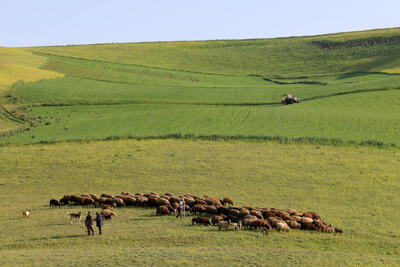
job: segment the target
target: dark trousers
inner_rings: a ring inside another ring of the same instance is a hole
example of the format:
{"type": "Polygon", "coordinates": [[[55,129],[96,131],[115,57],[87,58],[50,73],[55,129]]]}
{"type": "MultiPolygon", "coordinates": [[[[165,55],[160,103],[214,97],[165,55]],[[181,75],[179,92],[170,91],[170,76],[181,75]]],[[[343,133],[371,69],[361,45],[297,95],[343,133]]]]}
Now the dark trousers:
{"type": "Polygon", "coordinates": [[[99,230],[99,235],[103,234],[102,233],[101,228],[103,226],[99,225],[97,226],[99,230]]]}
{"type": "Polygon", "coordinates": [[[178,213],[176,217],[176,218],[180,217],[182,220],[182,215],[183,217],[182,213],[183,209],[184,208],[178,207],[178,213]]]}
{"type": "Polygon", "coordinates": [[[94,230],[92,225],[86,225],[88,233],[88,235],[89,237],[91,232],[93,236],[94,234],[94,230]]]}

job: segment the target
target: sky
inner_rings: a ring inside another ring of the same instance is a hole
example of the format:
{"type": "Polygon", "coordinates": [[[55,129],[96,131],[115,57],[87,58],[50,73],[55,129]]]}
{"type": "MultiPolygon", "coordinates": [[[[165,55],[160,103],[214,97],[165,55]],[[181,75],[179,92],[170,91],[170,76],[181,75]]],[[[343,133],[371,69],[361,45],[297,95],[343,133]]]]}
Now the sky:
{"type": "Polygon", "coordinates": [[[264,38],[312,35],[328,33],[395,27],[400,27],[400,0],[337,0],[333,1],[313,0],[274,1],[244,0],[240,1],[232,0],[138,0],[35,0],[0,0],[0,46],[33,46],[79,44],[157,41],[198,40],[264,38]]]}

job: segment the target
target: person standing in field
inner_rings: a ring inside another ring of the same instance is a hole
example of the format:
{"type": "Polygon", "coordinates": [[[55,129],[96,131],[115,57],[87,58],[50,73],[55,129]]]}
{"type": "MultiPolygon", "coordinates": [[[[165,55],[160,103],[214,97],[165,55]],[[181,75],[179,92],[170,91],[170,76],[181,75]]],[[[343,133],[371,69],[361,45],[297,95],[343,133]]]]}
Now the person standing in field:
{"type": "Polygon", "coordinates": [[[99,235],[103,234],[102,233],[101,228],[103,225],[103,218],[101,214],[97,212],[96,213],[96,226],[98,227],[99,231],[99,235]]]}
{"type": "Polygon", "coordinates": [[[91,232],[94,237],[93,221],[92,215],[91,214],[89,210],[88,213],[88,214],[85,220],[85,224],[87,228],[88,234],[89,237],[91,232]]]}
{"type": "Polygon", "coordinates": [[[184,203],[183,198],[181,195],[180,197],[178,209],[178,216],[177,214],[176,218],[180,217],[182,220],[183,215],[182,214],[184,211],[184,203]]]}

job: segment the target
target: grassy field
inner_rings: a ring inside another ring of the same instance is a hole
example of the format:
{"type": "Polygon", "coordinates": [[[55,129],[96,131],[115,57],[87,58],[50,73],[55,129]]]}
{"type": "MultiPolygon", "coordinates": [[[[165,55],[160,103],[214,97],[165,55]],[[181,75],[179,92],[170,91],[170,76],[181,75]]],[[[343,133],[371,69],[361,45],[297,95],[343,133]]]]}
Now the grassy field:
{"type": "Polygon", "coordinates": [[[399,203],[397,167],[400,161],[399,150],[301,145],[287,145],[268,143],[151,140],[145,141],[118,141],[25,146],[9,146],[0,148],[0,191],[1,211],[0,238],[1,242],[0,263],[3,267],[27,264],[68,266],[75,265],[114,265],[151,264],[226,265],[263,264],[304,265],[398,265],[400,260],[400,248],[398,244],[400,229],[397,221],[400,215],[395,203],[399,203]],[[214,194],[220,197],[229,196],[239,205],[315,210],[328,222],[343,228],[345,234],[339,235],[294,231],[287,233],[271,232],[267,238],[260,233],[251,231],[218,233],[214,227],[201,227],[191,226],[190,217],[181,221],[171,217],[155,217],[155,209],[117,209],[117,217],[105,225],[105,235],[87,239],[83,225],[70,225],[66,211],[88,210],[79,207],[51,209],[47,206],[50,198],[59,197],[66,193],[108,192],[116,195],[122,191],[142,192],[214,194]],[[32,218],[25,220],[20,219],[20,211],[28,208],[33,208],[32,218]]]}

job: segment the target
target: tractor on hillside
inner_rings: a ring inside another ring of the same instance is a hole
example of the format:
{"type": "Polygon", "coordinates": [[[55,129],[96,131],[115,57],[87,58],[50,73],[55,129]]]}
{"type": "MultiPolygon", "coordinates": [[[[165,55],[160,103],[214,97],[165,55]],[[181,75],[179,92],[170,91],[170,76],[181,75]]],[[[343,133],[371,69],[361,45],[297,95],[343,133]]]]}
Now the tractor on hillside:
{"type": "Polygon", "coordinates": [[[297,103],[301,102],[300,101],[297,97],[295,97],[291,94],[285,94],[281,99],[281,104],[283,105],[287,105],[297,103]]]}

